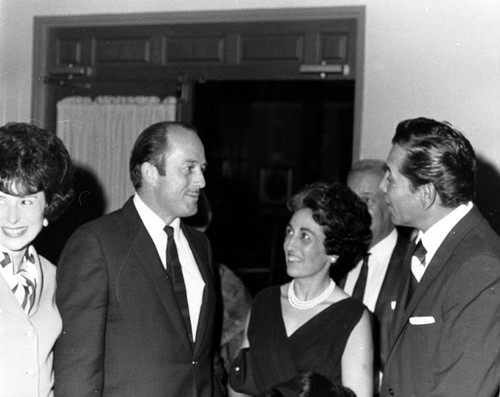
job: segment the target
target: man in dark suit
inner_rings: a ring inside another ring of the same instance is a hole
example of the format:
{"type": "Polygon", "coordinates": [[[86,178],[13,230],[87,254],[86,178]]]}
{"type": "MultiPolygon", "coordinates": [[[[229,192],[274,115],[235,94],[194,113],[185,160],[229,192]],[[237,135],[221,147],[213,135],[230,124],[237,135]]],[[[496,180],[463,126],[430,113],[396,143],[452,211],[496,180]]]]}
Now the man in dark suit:
{"type": "Polygon", "coordinates": [[[131,154],[130,173],[136,194],[119,210],[80,227],[66,244],[58,264],[57,303],[63,319],[63,332],[57,344],[55,355],[56,396],[114,396],[211,397],[220,393],[213,379],[214,323],[216,308],[216,280],[212,266],[210,245],[205,235],[184,224],[180,218],[196,214],[198,197],[205,184],[204,173],[206,163],[203,144],[194,129],[179,123],[159,123],[146,128],[138,138],[131,154]]]}
{"type": "Polygon", "coordinates": [[[381,184],[394,223],[414,227],[419,230],[413,250],[409,249],[407,275],[399,293],[389,351],[386,362],[381,393],[382,397],[397,396],[406,397],[419,396],[488,397],[497,396],[499,391],[500,332],[500,240],[472,202],[475,191],[476,158],[472,146],[462,134],[447,124],[424,118],[402,121],[397,128],[386,164],[386,175],[381,184]]]}
{"type": "Polygon", "coordinates": [[[408,236],[398,231],[392,222],[382,192],[379,187],[380,182],[385,175],[385,161],[366,158],[355,163],[349,172],[347,180],[347,184],[367,205],[371,218],[371,227],[372,237],[368,250],[368,255],[353,268],[342,281],[344,291],[363,302],[371,312],[375,314],[373,326],[375,345],[376,370],[382,371],[389,341],[389,332],[391,328],[396,298],[403,272],[403,261],[408,244],[408,236]]]}

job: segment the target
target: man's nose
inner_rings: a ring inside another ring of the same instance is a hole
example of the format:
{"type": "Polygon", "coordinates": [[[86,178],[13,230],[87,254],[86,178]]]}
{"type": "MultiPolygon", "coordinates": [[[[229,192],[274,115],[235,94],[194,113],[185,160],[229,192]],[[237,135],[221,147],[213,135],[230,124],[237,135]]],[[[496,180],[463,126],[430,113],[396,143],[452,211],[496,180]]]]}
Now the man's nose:
{"type": "Polygon", "coordinates": [[[199,171],[198,175],[196,176],[195,183],[200,189],[203,189],[206,185],[206,183],[204,175],[202,171],[199,171]]]}
{"type": "Polygon", "coordinates": [[[387,173],[381,180],[379,184],[379,189],[384,193],[386,193],[386,187],[387,173]]]}

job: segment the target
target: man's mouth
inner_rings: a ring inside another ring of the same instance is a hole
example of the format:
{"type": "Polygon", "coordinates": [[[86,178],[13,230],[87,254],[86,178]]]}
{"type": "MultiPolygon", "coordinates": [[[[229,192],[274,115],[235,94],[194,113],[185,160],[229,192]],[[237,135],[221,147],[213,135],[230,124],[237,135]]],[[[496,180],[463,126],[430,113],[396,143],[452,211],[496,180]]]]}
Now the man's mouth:
{"type": "Polygon", "coordinates": [[[288,262],[293,263],[300,262],[301,260],[301,259],[294,255],[287,255],[286,259],[287,259],[288,262]]]}

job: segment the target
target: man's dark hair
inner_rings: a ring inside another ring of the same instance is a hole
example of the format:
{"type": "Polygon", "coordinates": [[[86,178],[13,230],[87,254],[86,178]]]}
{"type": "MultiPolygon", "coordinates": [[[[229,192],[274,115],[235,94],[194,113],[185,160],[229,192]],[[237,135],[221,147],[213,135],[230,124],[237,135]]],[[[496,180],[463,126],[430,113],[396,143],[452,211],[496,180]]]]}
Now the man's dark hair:
{"type": "Polygon", "coordinates": [[[403,121],[398,124],[392,143],[400,146],[406,150],[406,155],[400,169],[401,174],[410,180],[413,189],[428,183],[432,183],[440,197],[443,206],[452,208],[472,200],[475,195],[475,183],[477,164],[473,147],[463,134],[446,123],[424,118],[417,118],[403,121]]]}
{"type": "Polygon", "coordinates": [[[165,175],[165,171],[164,167],[165,161],[165,155],[169,147],[168,136],[169,132],[181,130],[188,130],[196,134],[198,133],[195,129],[185,124],[177,122],[161,122],[152,125],[145,129],[139,136],[136,141],[132,150],[129,167],[131,180],[133,185],[136,190],[140,188],[142,184],[142,180],[141,165],[147,161],[156,167],[160,175],[165,175]]]}
{"type": "Polygon", "coordinates": [[[74,171],[69,154],[62,141],[53,133],[31,124],[13,122],[0,127],[0,191],[13,196],[22,196],[44,192],[47,205],[44,211],[44,216],[50,221],[55,220],[67,207],[73,197],[72,180],[74,171]]]}

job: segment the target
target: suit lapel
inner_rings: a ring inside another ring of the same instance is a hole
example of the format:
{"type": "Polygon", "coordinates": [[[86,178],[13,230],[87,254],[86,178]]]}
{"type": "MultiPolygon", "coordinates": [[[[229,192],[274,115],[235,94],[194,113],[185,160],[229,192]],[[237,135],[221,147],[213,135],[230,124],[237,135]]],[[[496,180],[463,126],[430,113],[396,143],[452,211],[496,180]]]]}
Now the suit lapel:
{"type": "Polygon", "coordinates": [[[174,292],[170,281],[167,277],[167,273],[160,259],[155,246],[149,234],[141,220],[133,204],[132,199],[130,199],[123,208],[125,219],[124,224],[129,226],[127,233],[131,246],[131,252],[136,256],[133,260],[138,262],[142,266],[149,277],[153,288],[158,294],[163,305],[174,326],[180,337],[180,339],[188,352],[192,353],[192,345],[187,335],[185,328],[184,321],[180,312],[174,292]]]}
{"type": "Polygon", "coordinates": [[[33,247],[30,249],[33,249],[33,254],[35,258],[35,265],[37,270],[38,276],[38,284],[35,293],[35,303],[31,311],[30,310],[30,315],[32,315],[37,312],[40,302],[41,297],[45,283],[44,280],[44,270],[42,265],[41,260],[35,249],[33,247]]]}
{"type": "MultiPolygon", "coordinates": [[[[405,311],[403,302],[408,293],[409,285],[409,274],[411,270],[406,271],[406,281],[404,284],[401,296],[401,302],[398,303],[397,316],[395,319],[396,331],[394,335],[391,352],[404,328],[407,326],[410,316],[426,294],[427,290],[431,287],[437,276],[442,272],[453,272],[453,264],[449,260],[455,248],[469,231],[479,223],[482,218],[475,205],[468,214],[457,223],[444,240],[436,252],[428,266],[410,302],[405,311]]],[[[405,263],[411,263],[410,250],[405,259],[405,263]]],[[[407,268],[412,268],[408,264],[407,268]]]]}
{"type": "Polygon", "coordinates": [[[403,269],[404,259],[408,246],[408,239],[399,233],[398,234],[397,242],[390,259],[388,267],[375,307],[375,313],[380,313],[384,311],[384,307],[388,304],[387,301],[392,299],[396,295],[394,289],[394,285],[400,285],[404,271],[403,269]]]}
{"type": "MultiPolygon", "coordinates": [[[[387,357],[389,356],[393,346],[395,345],[395,341],[399,335],[402,329],[402,325],[404,324],[403,320],[405,313],[405,306],[407,299],[409,288],[409,279],[411,271],[411,249],[407,249],[403,262],[403,269],[401,277],[402,277],[400,285],[398,291],[397,295],[398,299],[395,310],[393,321],[393,328],[394,332],[391,338],[394,341],[391,345],[389,353],[387,357]]],[[[414,240],[408,245],[411,247],[415,244],[414,240]]]]}

